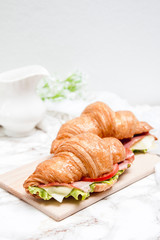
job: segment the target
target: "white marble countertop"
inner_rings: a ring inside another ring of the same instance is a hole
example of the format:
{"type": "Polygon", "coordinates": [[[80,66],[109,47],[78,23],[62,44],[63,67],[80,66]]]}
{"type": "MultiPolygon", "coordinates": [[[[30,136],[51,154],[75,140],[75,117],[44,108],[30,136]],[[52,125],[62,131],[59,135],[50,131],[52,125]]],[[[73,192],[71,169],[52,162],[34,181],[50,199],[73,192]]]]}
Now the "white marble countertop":
{"type": "MultiPolygon", "coordinates": [[[[0,214],[1,218],[0,239],[5,240],[15,239],[18,240],[41,240],[54,239],[58,240],[65,239],[65,240],[72,239],[83,240],[81,239],[104,240],[108,239],[115,240],[119,239],[128,240],[160,240],[160,186],[156,184],[154,173],[153,174],[136,183],[106,198],[83,210],[60,222],[55,221],[33,207],[5,191],[0,188],[0,214]]],[[[3,173],[22,165],[48,155],[52,139],[54,138],[62,122],[67,119],[67,114],[56,118],[51,113],[46,115],[44,121],[39,127],[44,130],[36,129],[34,134],[31,136],[23,138],[16,138],[0,137],[0,173],[3,173]]]]}

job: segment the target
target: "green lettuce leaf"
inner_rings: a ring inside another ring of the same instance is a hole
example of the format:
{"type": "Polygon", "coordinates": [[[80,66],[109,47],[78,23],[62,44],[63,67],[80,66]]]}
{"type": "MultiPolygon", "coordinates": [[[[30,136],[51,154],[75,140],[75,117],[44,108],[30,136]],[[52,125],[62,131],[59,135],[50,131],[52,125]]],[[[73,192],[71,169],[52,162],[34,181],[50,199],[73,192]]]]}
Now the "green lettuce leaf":
{"type": "Polygon", "coordinates": [[[95,187],[92,183],[90,186],[90,191],[88,192],[87,193],[81,190],[75,188],[69,193],[71,194],[69,194],[64,198],[67,198],[71,196],[75,198],[77,200],[82,199],[80,200],[84,200],[90,196],[90,193],[94,191],[94,187],[95,187]]]}
{"type": "Polygon", "coordinates": [[[111,178],[107,180],[99,182],[95,182],[90,185],[91,188],[92,186],[94,191],[95,184],[99,183],[97,184],[105,183],[109,185],[113,184],[113,181],[118,179],[119,177],[125,170],[119,170],[116,175],[115,175],[111,178]]]}
{"type": "Polygon", "coordinates": [[[142,150],[138,149],[140,150],[136,149],[132,149],[131,148],[132,152],[137,153],[145,153],[149,150],[147,149],[140,149],[142,150]]]}
{"type": "Polygon", "coordinates": [[[29,189],[28,187],[30,193],[33,194],[37,194],[38,192],[39,197],[40,197],[45,200],[49,200],[53,197],[51,195],[47,193],[48,192],[43,189],[38,187],[30,186],[29,185],[29,189]]]}
{"type": "Polygon", "coordinates": [[[118,179],[120,175],[122,175],[126,169],[122,170],[119,170],[116,175],[112,177],[113,180],[118,179]]]}
{"type": "Polygon", "coordinates": [[[79,200],[81,197],[81,200],[84,200],[91,195],[90,194],[88,191],[88,193],[84,192],[81,190],[75,188],[69,193],[71,194],[69,194],[64,198],[67,198],[71,196],[75,198],[77,200],[79,200]]]}

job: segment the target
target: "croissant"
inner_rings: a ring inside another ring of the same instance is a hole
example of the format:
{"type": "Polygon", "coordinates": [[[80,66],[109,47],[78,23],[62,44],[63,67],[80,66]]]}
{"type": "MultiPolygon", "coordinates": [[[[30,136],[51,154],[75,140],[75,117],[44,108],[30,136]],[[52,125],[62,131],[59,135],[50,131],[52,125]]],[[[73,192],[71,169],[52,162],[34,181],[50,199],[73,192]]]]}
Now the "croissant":
{"type": "Polygon", "coordinates": [[[147,123],[138,121],[133,113],[129,111],[119,111],[115,112],[111,110],[109,106],[102,102],[95,102],[95,103],[88,105],[82,113],[81,116],[69,121],[62,125],[58,133],[56,139],[52,143],[51,149],[51,153],[55,152],[59,145],[68,139],[78,134],[84,133],[86,132],[95,134],[102,138],[107,137],[114,137],[120,139],[132,138],[134,135],[148,132],[153,128],[147,123]]]}
{"type": "MultiPolygon", "coordinates": [[[[114,164],[124,161],[126,157],[126,151],[122,143],[118,139],[110,137],[111,138],[103,138],[103,139],[92,133],[83,133],[68,139],[56,149],[55,154],[50,160],[46,160],[39,164],[34,172],[24,183],[24,187],[27,193],[29,193],[28,186],[39,186],[48,184],[53,183],[61,183],[68,184],[80,181],[83,177],[96,178],[104,174],[109,173],[113,170],[114,164]]],[[[98,192],[105,190],[110,187],[106,184],[99,185],[97,184],[94,190],[98,192]]]]}

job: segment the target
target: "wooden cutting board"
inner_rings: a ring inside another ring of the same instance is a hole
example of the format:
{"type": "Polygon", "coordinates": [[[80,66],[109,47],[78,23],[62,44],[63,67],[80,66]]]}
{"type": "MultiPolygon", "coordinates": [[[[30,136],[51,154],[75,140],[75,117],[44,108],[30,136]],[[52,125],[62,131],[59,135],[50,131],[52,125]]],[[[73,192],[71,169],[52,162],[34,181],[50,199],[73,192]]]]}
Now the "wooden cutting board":
{"type": "Polygon", "coordinates": [[[13,194],[19,198],[30,204],[44,213],[57,221],[59,221],[81,210],[102,199],[114,193],[135,182],[149,175],[154,172],[154,167],[156,163],[160,161],[160,157],[148,153],[146,154],[140,154],[136,155],[135,160],[132,166],[122,175],[120,177],[118,181],[110,190],[100,193],[94,193],[87,199],[83,201],[77,201],[71,198],[69,199],[65,199],[62,204],[59,203],[53,199],[46,201],[40,199],[36,199],[26,193],[23,187],[23,183],[26,178],[33,172],[38,163],[44,160],[44,159],[39,160],[29,164],[23,166],[7,173],[0,175],[0,187],[4,189],[13,194]]]}

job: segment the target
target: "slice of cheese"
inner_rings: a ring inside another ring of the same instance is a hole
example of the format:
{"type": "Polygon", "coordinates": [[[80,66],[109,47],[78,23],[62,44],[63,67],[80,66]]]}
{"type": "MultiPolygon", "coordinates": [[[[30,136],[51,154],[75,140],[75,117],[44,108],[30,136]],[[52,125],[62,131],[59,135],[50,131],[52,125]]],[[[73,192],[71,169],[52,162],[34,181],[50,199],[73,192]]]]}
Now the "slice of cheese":
{"type": "Polygon", "coordinates": [[[142,151],[143,150],[148,150],[152,148],[154,146],[155,142],[155,138],[153,136],[149,135],[147,136],[146,136],[141,140],[133,145],[130,149],[133,151],[137,150],[141,151],[140,150],[142,151]]]}
{"type": "Polygon", "coordinates": [[[73,188],[65,187],[57,186],[59,187],[44,187],[43,189],[47,191],[48,193],[49,194],[56,200],[60,202],[62,202],[65,196],[66,196],[71,192],[73,188]]]}

